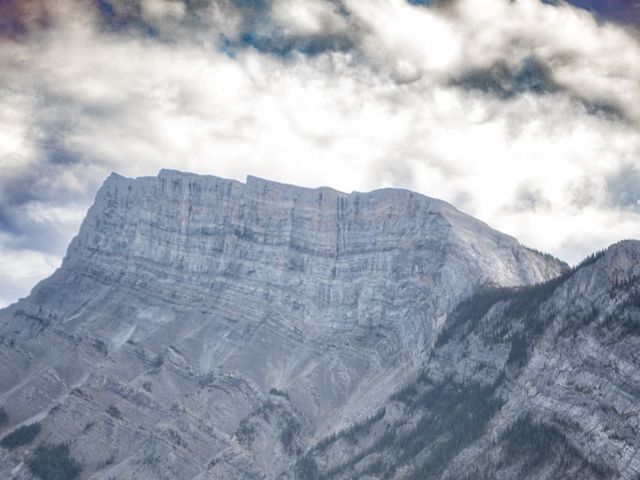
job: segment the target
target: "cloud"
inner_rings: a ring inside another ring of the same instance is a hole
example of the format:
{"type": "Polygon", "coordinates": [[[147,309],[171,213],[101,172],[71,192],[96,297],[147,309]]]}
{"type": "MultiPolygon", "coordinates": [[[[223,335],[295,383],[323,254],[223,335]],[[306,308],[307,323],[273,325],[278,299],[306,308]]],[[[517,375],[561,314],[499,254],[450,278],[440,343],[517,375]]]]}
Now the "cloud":
{"type": "Polygon", "coordinates": [[[53,272],[56,266],[59,262],[59,258],[55,255],[47,255],[38,251],[28,250],[21,250],[0,248],[0,305],[7,305],[14,302],[18,298],[25,295],[30,289],[34,285],[43,278],[43,274],[47,275],[53,272]]]}
{"type": "Polygon", "coordinates": [[[558,87],[553,81],[547,67],[543,65],[533,57],[527,57],[520,64],[513,67],[504,63],[499,63],[484,69],[476,69],[464,72],[454,83],[461,87],[475,90],[504,99],[527,92],[543,95],[556,91],[558,87]]]}
{"type": "Polygon", "coordinates": [[[5,302],[27,292],[36,279],[49,273],[59,260],[101,181],[113,170],[131,176],[155,174],[159,168],[174,168],[241,179],[248,174],[309,186],[327,185],[347,191],[398,185],[447,200],[528,244],[573,261],[620,238],[638,236],[640,212],[633,202],[639,190],[640,123],[640,45],[633,33],[616,25],[599,22],[589,13],[562,3],[556,6],[533,0],[461,0],[442,2],[327,0],[229,0],[189,2],[176,0],[86,0],[82,3],[63,1],[2,3],[12,21],[1,22],[0,65],[0,259],[10,259],[0,274],[5,302]]]}
{"type": "Polygon", "coordinates": [[[606,178],[606,197],[608,205],[624,210],[640,213],[640,165],[625,165],[615,172],[606,178]]]}

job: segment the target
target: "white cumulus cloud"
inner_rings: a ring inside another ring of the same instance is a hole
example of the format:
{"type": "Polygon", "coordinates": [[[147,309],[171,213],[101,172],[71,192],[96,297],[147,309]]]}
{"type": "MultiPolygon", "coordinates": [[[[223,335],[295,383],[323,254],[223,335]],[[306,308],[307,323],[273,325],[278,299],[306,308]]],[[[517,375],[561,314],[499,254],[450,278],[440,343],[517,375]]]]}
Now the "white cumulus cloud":
{"type": "Polygon", "coordinates": [[[199,11],[179,0],[145,0],[135,4],[113,1],[109,22],[96,8],[77,9],[64,0],[49,8],[50,26],[19,39],[0,42],[0,208],[0,304],[13,301],[55,268],[99,185],[112,169],[128,176],[155,174],[159,168],[173,168],[242,179],[248,174],[309,186],[328,185],[348,192],[390,186],[405,187],[446,200],[530,245],[574,262],[591,251],[626,237],[637,237],[640,230],[640,206],[631,200],[640,197],[640,64],[640,45],[635,34],[617,25],[596,22],[590,14],[565,4],[556,7],[534,0],[457,0],[426,8],[398,0],[344,1],[204,2],[199,11]]]}

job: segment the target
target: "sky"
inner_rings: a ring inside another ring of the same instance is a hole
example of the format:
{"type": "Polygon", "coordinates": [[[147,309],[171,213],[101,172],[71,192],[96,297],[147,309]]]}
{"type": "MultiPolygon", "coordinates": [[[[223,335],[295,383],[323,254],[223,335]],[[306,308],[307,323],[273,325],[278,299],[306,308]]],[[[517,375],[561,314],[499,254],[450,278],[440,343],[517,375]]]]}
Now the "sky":
{"type": "Polygon", "coordinates": [[[622,238],[640,238],[640,0],[564,1],[533,0],[0,0],[0,306],[14,302],[58,267],[100,185],[112,170],[127,176],[155,175],[163,167],[244,180],[247,174],[310,187],[325,185],[348,192],[395,186],[445,200],[529,245],[572,263],[622,238]]]}

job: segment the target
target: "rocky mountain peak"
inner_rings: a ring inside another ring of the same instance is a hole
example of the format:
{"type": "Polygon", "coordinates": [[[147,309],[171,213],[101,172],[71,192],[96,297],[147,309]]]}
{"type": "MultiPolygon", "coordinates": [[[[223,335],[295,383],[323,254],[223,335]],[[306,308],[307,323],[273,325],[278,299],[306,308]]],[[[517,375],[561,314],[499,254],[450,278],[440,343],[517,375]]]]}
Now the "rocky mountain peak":
{"type": "Polygon", "coordinates": [[[630,239],[620,241],[612,245],[606,249],[603,256],[594,264],[594,268],[600,269],[606,271],[610,280],[626,280],[632,277],[640,274],[640,241],[630,239]]]}
{"type": "Polygon", "coordinates": [[[275,478],[309,442],[371,414],[427,360],[446,317],[462,299],[487,286],[517,286],[535,284],[556,277],[566,269],[565,263],[522,246],[519,242],[445,203],[402,188],[346,193],[327,188],[302,188],[249,176],[245,182],[163,169],[158,175],[131,179],[113,173],[103,184],[59,270],[36,286],[29,297],[0,312],[0,397],[11,419],[10,428],[25,422],[42,421],[44,438],[59,442],[74,441],[74,454],[84,459],[87,472],[98,472],[104,478],[157,478],[161,469],[172,472],[167,478],[193,478],[211,471],[212,478],[275,478]],[[270,455],[274,443],[283,447],[270,455]]]}
{"type": "Polygon", "coordinates": [[[380,303],[387,292],[400,288],[396,297],[398,306],[407,300],[402,322],[413,329],[432,331],[449,308],[482,284],[513,286],[540,282],[558,275],[566,266],[561,262],[523,247],[516,240],[463,213],[447,203],[406,190],[389,188],[366,193],[344,193],[325,187],[313,189],[287,185],[250,176],[245,183],[234,180],[162,169],[157,176],[132,179],[113,174],[103,184],[56,277],[85,275],[108,284],[128,287],[183,303],[211,304],[235,283],[252,284],[281,300],[283,288],[288,292],[284,315],[299,322],[334,328],[397,323],[401,319],[380,303]],[[380,306],[365,313],[357,307],[370,302],[380,306]],[[415,311],[415,294],[421,299],[420,312],[415,311]],[[340,304],[341,315],[332,309],[340,304]]]}
{"type": "Polygon", "coordinates": [[[613,286],[623,283],[627,283],[640,276],[640,240],[624,240],[616,243],[604,250],[595,253],[589,256],[578,265],[577,270],[571,277],[566,286],[567,295],[574,296],[578,294],[587,296],[589,298],[594,298],[608,292],[613,286]]]}

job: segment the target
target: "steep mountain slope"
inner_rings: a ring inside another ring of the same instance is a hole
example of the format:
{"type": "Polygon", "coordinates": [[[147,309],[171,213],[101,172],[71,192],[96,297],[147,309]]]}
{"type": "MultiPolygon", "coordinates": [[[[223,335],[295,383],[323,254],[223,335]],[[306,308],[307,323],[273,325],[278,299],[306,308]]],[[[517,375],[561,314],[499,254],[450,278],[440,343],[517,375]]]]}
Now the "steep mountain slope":
{"type": "MultiPolygon", "coordinates": [[[[39,421],[42,430],[30,445],[0,451],[0,477],[31,478],[27,466],[33,445],[68,443],[70,455],[83,465],[83,478],[274,478],[290,469],[311,442],[375,412],[393,391],[414,376],[428,358],[447,314],[463,299],[482,287],[529,285],[555,277],[567,268],[562,262],[530,250],[445,203],[407,191],[393,189],[347,194],[326,188],[304,189],[249,177],[246,183],[164,170],[156,177],[128,179],[114,174],[105,182],[59,270],[35,287],[30,296],[0,312],[0,402],[8,416],[2,433],[39,421]]],[[[36,457],[52,452],[40,450],[36,457]]]]}
{"type": "Polygon", "coordinates": [[[625,241],[587,259],[580,267],[546,283],[518,289],[495,289],[482,292],[461,303],[451,314],[423,373],[393,395],[376,417],[323,440],[309,450],[298,465],[299,477],[310,478],[488,479],[637,478],[640,472],[640,359],[637,353],[640,349],[640,241],[625,241]]]}

